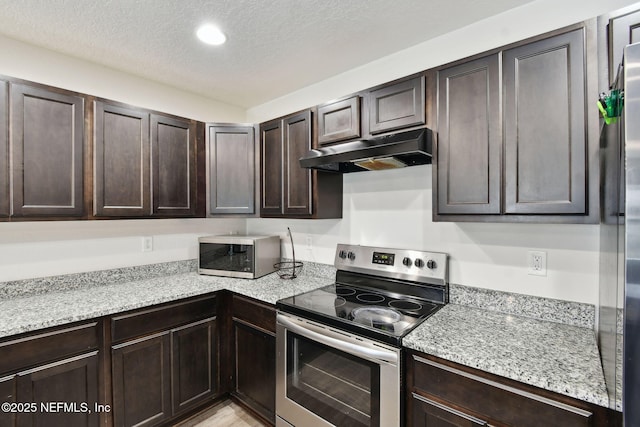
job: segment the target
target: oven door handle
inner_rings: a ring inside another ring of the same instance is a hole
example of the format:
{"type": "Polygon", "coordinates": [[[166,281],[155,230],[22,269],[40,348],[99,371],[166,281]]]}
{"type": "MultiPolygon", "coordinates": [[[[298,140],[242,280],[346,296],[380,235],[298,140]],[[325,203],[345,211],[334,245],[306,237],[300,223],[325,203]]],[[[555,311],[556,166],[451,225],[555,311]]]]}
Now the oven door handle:
{"type": "Polygon", "coordinates": [[[377,361],[382,361],[394,364],[398,363],[398,355],[394,352],[382,349],[369,348],[356,344],[338,339],[328,336],[292,321],[286,317],[281,315],[277,315],[277,321],[287,329],[298,334],[306,337],[318,342],[354,355],[377,361]]]}

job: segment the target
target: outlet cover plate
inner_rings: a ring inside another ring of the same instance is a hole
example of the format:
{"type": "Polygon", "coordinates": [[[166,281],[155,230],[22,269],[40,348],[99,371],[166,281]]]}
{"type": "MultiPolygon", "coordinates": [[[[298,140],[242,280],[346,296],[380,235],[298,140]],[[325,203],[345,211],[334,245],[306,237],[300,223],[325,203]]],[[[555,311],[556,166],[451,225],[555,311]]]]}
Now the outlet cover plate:
{"type": "Polygon", "coordinates": [[[542,251],[528,251],[527,258],[528,275],[547,276],[547,256],[546,252],[542,251]]]}

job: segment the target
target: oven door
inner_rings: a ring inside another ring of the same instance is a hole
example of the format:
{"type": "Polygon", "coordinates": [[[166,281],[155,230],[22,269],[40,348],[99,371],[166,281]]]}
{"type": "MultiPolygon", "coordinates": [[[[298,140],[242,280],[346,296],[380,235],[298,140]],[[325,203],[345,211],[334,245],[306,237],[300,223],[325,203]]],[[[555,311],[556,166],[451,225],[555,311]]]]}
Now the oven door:
{"type": "Polygon", "coordinates": [[[292,425],[296,427],[321,426],[352,426],[363,427],[400,426],[400,350],[396,348],[341,331],[310,321],[278,312],[277,318],[276,411],[278,417],[277,425],[292,425]]]}

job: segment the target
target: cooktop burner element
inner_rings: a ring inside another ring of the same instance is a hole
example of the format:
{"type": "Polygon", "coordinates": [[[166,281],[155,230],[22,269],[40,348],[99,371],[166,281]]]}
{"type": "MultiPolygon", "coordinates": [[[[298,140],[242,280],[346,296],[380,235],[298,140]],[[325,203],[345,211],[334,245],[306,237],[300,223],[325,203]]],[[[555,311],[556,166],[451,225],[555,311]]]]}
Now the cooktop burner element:
{"type": "Polygon", "coordinates": [[[402,337],[448,302],[447,254],[439,253],[345,245],[338,245],[335,261],[337,270],[335,283],[324,287],[278,301],[276,306],[279,310],[321,322],[337,328],[357,333],[375,339],[400,346],[402,337]]]}

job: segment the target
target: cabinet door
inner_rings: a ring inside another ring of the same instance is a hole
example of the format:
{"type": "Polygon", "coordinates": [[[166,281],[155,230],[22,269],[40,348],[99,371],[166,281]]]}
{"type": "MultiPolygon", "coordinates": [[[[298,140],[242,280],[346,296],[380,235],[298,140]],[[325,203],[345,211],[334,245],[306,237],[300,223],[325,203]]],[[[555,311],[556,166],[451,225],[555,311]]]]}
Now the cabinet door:
{"type": "Polygon", "coordinates": [[[115,106],[100,102],[95,102],[95,137],[94,146],[95,166],[94,215],[99,216],[150,216],[150,189],[149,114],[134,109],[115,106]]]}
{"type": "Polygon", "coordinates": [[[486,422],[424,397],[414,394],[412,400],[413,413],[412,416],[412,427],[470,427],[487,426],[486,422]]]}
{"type": "Polygon", "coordinates": [[[153,215],[166,216],[191,216],[195,214],[196,202],[196,146],[195,123],[187,120],[180,120],[154,114],[151,117],[151,139],[153,190],[153,215]]]}
{"type": "Polygon", "coordinates": [[[438,145],[437,168],[438,214],[499,214],[501,209],[500,203],[501,185],[501,153],[502,147],[499,64],[498,55],[493,55],[438,71],[438,145]]]}
{"type": "Polygon", "coordinates": [[[208,196],[208,214],[254,214],[255,186],[255,140],[253,127],[248,126],[238,127],[209,126],[207,134],[207,179],[209,191],[208,196]]]}
{"type": "MultiPolygon", "coordinates": [[[[11,375],[11,376],[0,378],[0,403],[16,403],[16,379],[15,375],[11,375]]],[[[14,427],[16,422],[16,417],[14,412],[1,410],[0,413],[0,426],[14,427]]]]}
{"type": "Polygon", "coordinates": [[[9,199],[10,195],[9,190],[9,156],[8,133],[8,96],[7,83],[0,80],[0,217],[8,217],[10,213],[10,208],[9,199]]]}
{"type": "Polygon", "coordinates": [[[425,80],[423,75],[412,79],[388,85],[372,91],[368,93],[369,115],[369,130],[371,134],[375,134],[410,126],[420,125],[425,123],[425,80]]]}
{"type": "Polygon", "coordinates": [[[99,425],[99,413],[95,410],[95,406],[98,401],[98,356],[96,351],[88,354],[39,367],[18,374],[16,402],[23,402],[34,403],[38,405],[37,411],[31,412],[21,412],[17,414],[17,426],[75,426],[82,427],[99,425]],[[68,405],[65,407],[55,406],[59,404],[68,405]]]}
{"type": "Polygon", "coordinates": [[[520,214],[584,214],[586,210],[587,171],[586,162],[587,147],[585,117],[585,65],[584,29],[570,32],[505,51],[503,55],[504,73],[505,191],[505,212],[520,214]]]}
{"type": "Polygon", "coordinates": [[[621,64],[623,57],[623,50],[626,45],[640,42],[640,9],[620,16],[611,18],[609,22],[609,72],[610,84],[613,85],[616,77],[619,64],[621,64]]]}
{"type": "Polygon", "coordinates": [[[172,351],[173,415],[184,411],[214,396],[218,389],[217,346],[216,321],[212,318],[175,329],[171,331],[172,351]]]}
{"type": "Polygon", "coordinates": [[[54,92],[26,85],[12,84],[10,89],[11,115],[11,138],[13,169],[13,201],[12,216],[23,216],[48,215],[55,216],[80,216],[83,212],[83,152],[84,130],[84,101],[83,97],[54,92]]]}
{"type": "Polygon", "coordinates": [[[163,333],[115,346],[112,350],[113,413],[115,426],[148,426],[156,424],[171,416],[171,375],[170,352],[170,332],[163,333]]]}
{"type": "Polygon", "coordinates": [[[242,321],[234,321],[235,354],[236,366],[235,376],[236,380],[236,394],[254,410],[273,422],[275,421],[275,357],[276,353],[275,346],[275,336],[261,329],[257,329],[242,321]]]}
{"type": "Polygon", "coordinates": [[[354,138],[360,137],[360,96],[355,96],[350,98],[334,102],[323,104],[318,107],[318,144],[323,145],[354,138]]]}
{"type": "Polygon", "coordinates": [[[284,197],[284,214],[292,216],[307,216],[312,214],[311,193],[311,173],[310,169],[302,168],[299,163],[299,159],[311,149],[311,112],[307,111],[302,113],[291,116],[283,120],[283,132],[284,150],[285,152],[283,193],[284,197]]]}
{"type": "Polygon", "coordinates": [[[262,124],[260,128],[261,138],[261,216],[280,216],[283,212],[282,204],[283,186],[282,178],[283,174],[283,164],[284,156],[282,132],[282,125],[280,120],[276,120],[262,124]]]}

